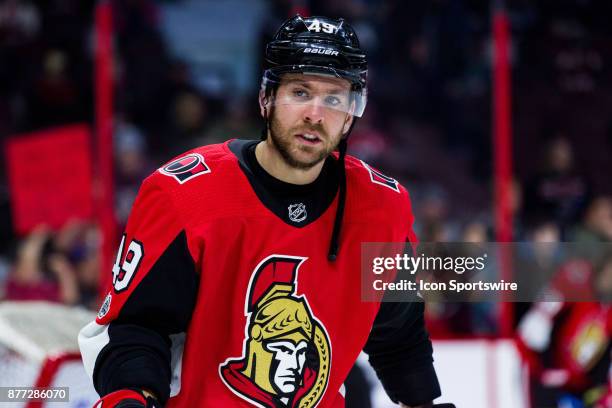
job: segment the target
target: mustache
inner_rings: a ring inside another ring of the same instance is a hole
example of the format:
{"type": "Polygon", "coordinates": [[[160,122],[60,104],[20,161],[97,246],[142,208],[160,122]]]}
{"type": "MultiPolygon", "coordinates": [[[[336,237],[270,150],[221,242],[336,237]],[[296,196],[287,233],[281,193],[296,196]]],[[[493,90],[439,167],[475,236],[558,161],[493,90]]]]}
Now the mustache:
{"type": "Polygon", "coordinates": [[[295,131],[295,133],[304,133],[315,132],[322,136],[323,136],[327,137],[327,133],[324,129],[322,125],[302,125],[304,126],[297,127],[295,131]]]}

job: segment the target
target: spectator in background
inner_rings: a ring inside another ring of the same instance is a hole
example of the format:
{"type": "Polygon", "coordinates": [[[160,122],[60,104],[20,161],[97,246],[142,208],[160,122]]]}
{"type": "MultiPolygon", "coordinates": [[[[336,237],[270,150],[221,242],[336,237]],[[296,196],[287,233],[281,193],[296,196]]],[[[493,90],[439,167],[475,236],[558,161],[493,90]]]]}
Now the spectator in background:
{"type": "Polygon", "coordinates": [[[167,127],[163,137],[163,142],[165,155],[173,156],[190,149],[196,146],[197,140],[201,140],[205,138],[206,122],[208,118],[208,107],[203,97],[194,90],[185,90],[178,93],[172,103],[167,127]]]}
{"type": "MultiPolygon", "coordinates": [[[[538,271],[549,270],[555,269],[558,263],[559,257],[558,244],[561,239],[561,232],[559,227],[553,220],[543,216],[543,217],[531,221],[531,226],[527,236],[529,245],[526,253],[529,260],[538,271]]],[[[534,271],[534,275],[541,275],[534,271]]]]}
{"type": "MultiPolygon", "coordinates": [[[[535,299],[542,295],[543,290],[564,260],[563,253],[560,247],[561,231],[555,220],[545,215],[534,216],[526,222],[526,231],[525,242],[517,244],[513,268],[516,282],[521,289],[521,299],[535,299]]],[[[515,323],[519,320],[530,307],[531,303],[515,303],[515,323]]]]}
{"type": "Polygon", "coordinates": [[[67,305],[79,305],[95,311],[98,305],[100,250],[100,232],[96,226],[87,222],[73,220],[66,223],[55,235],[45,226],[41,226],[32,231],[19,245],[15,263],[7,278],[4,292],[6,300],[39,300],[63,303],[67,305]]]}
{"type": "Polygon", "coordinates": [[[41,20],[39,11],[31,2],[23,0],[7,0],[0,3],[0,61],[3,61],[0,65],[0,140],[15,120],[13,116],[15,109],[14,95],[18,93],[28,69],[23,69],[32,65],[30,59],[33,44],[40,30],[41,20]]]}
{"type": "Polygon", "coordinates": [[[206,132],[204,137],[195,141],[197,145],[211,144],[224,142],[230,138],[252,138],[260,133],[262,128],[260,124],[254,120],[254,116],[249,108],[252,104],[252,101],[245,97],[235,98],[227,104],[227,113],[214,121],[206,132]]]}
{"type": "MultiPolygon", "coordinates": [[[[168,93],[168,78],[171,65],[164,39],[159,29],[159,12],[157,4],[151,0],[111,0],[118,55],[121,62],[121,78],[123,82],[119,99],[135,123],[149,133],[154,129],[158,129],[164,125],[165,116],[171,97],[168,93]]],[[[162,151],[166,146],[159,146],[162,151]]]]}
{"type": "Polygon", "coordinates": [[[83,99],[80,88],[78,83],[74,81],[70,69],[70,62],[69,55],[60,49],[50,49],[44,54],[40,75],[35,81],[28,99],[29,127],[37,128],[80,121],[85,119],[83,99]]]}
{"type": "Polygon", "coordinates": [[[146,140],[142,132],[136,126],[122,118],[119,118],[115,129],[114,138],[115,178],[115,212],[117,220],[120,226],[125,226],[129,213],[141,183],[147,175],[153,171],[154,167],[147,156],[148,152],[146,140]]]}
{"type": "Polygon", "coordinates": [[[608,246],[603,243],[612,241],[612,197],[608,196],[598,196],[591,200],[586,207],[582,220],[573,230],[570,235],[571,241],[576,242],[576,255],[587,259],[593,263],[598,263],[606,251],[608,246]]]}
{"type": "Polygon", "coordinates": [[[5,0],[0,5],[0,36],[3,46],[14,44],[20,44],[25,40],[30,39],[38,33],[40,26],[40,16],[38,10],[30,1],[24,0],[5,0]]]}
{"type": "Polygon", "coordinates": [[[436,186],[428,186],[419,200],[415,200],[418,204],[416,222],[416,230],[421,242],[445,242],[450,240],[449,226],[447,218],[449,210],[448,198],[446,192],[442,189],[436,186]]]}
{"type": "MultiPolygon", "coordinates": [[[[480,301],[474,298],[472,302],[462,304],[461,306],[467,309],[469,316],[469,326],[467,334],[489,335],[493,335],[497,332],[498,326],[497,320],[499,311],[498,309],[499,303],[480,301]]],[[[486,222],[479,220],[467,223],[463,228],[461,240],[464,244],[466,249],[466,255],[474,258],[480,256],[490,240],[488,226],[486,222]]],[[[469,278],[469,281],[483,280],[492,282],[501,278],[499,265],[495,257],[487,258],[484,269],[476,274],[469,278]]]]}
{"type": "Polygon", "coordinates": [[[513,177],[510,186],[510,209],[514,225],[513,224],[514,240],[519,241],[522,239],[524,232],[523,220],[524,212],[524,196],[523,187],[520,181],[515,177],[513,177]]]}
{"type": "Polygon", "coordinates": [[[555,138],[547,145],[544,153],[542,170],[526,185],[526,205],[527,217],[532,216],[536,213],[548,213],[561,228],[563,234],[570,224],[576,221],[577,216],[583,207],[589,193],[589,184],[585,176],[579,170],[575,168],[574,151],[568,138],[562,134],[557,134],[555,138]]]}
{"type": "Polygon", "coordinates": [[[6,282],[5,296],[7,300],[43,300],[62,303],[71,305],[77,303],[79,296],[76,275],[74,270],[66,257],[55,249],[49,230],[44,226],[40,226],[21,242],[18,249],[16,262],[6,282]]]}
{"type": "MultiPolygon", "coordinates": [[[[496,321],[498,312],[496,304],[480,300],[474,297],[468,298],[464,295],[451,297],[447,294],[442,302],[434,303],[429,303],[426,312],[428,320],[428,327],[433,336],[482,335],[492,335],[496,333],[497,327],[496,321]]],[[[479,257],[486,249],[486,243],[489,242],[488,228],[486,223],[480,220],[476,220],[468,223],[463,227],[459,241],[446,247],[450,256],[459,257],[479,257]]],[[[472,282],[480,280],[492,282],[498,279],[499,269],[494,256],[487,259],[484,270],[477,272],[467,273],[453,278],[459,281],[472,282]]],[[[448,283],[448,279],[441,280],[448,283]]]]}
{"type": "Polygon", "coordinates": [[[612,196],[597,196],[588,203],[581,222],[574,231],[573,240],[587,243],[608,242],[612,241],[612,196]]]}
{"type": "Polygon", "coordinates": [[[91,310],[96,310],[99,306],[100,262],[100,245],[101,241],[100,232],[96,225],[88,223],[79,224],[78,233],[68,249],[68,257],[76,273],[79,293],[78,305],[82,306],[91,310]]]}
{"type": "MultiPolygon", "coordinates": [[[[415,199],[416,207],[415,229],[421,243],[435,243],[451,241],[450,228],[448,220],[449,207],[448,196],[444,190],[434,185],[427,185],[421,193],[421,197],[415,199]]],[[[468,319],[457,319],[458,314],[464,315],[464,310],[459,303],[452,303],[440,296],[440,302],[429,302],[425,310],[428,329],[432,336],[447,337],[459,333],[465,333],[470,324],[468,319]]]]}
{"type": "Polygon", "coordinates": [[[53,247],[56,252],[63,255],[70,263],[77,284],[78,294],[78,299],[73,303],[94,310],[99,306],[99,283],[100,275],[99,271],[100,261],[100,232],[96,225],[85,221],[75,220],[71,220],[66,223],[56,234],[53,241],[53,247]]]}

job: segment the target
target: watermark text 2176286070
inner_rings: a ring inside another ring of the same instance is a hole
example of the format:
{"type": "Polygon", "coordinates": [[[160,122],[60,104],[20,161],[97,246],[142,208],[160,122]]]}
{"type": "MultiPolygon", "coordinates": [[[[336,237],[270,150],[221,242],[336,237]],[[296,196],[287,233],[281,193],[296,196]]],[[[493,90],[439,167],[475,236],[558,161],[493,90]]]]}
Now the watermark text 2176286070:
{"type": "Polygon", "coordinates": [[[69,391],[68,387],[0,387],[0,402],[29,402],[33,401],[48,402],[69,402],[69,391]]]}

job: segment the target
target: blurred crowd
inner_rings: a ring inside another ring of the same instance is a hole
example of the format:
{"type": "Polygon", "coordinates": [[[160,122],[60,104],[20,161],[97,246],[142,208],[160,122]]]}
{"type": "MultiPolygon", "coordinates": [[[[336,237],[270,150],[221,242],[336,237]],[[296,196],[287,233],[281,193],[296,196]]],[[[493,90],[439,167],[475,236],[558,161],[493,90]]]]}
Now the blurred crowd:
{"type": "MultiPolygon", "coordinates": [[[[369,103],[365,117],[359,120],[350,141],[350,152],[400,179],[411,191],[421,241],[492,241],[491,112],[491,10],[487,2],[464,0],[438,0],[427,2],[348,0],[331,2],[278,0],[269,2],[255,34],[263,45],[283,19],[296,12],[341,16],[352,22],[369,54],[369,103]]],[[[508,1],[508,13],[512,29],[514,180],[511,190],[515,240],[607,242],[612,238],[612,187],[606,175],[610,167],[607,157],[612,153],[612,104],[602,103],[612,84],[612,76],[605,74],[610,58],[612,31],[603,16],[608,9],[605,1],[523,1],[508,1]]],[[[187,5],[192,1],[113,0],[115,101],[114,134],[116,217],[123,225],[142,179],[166,160],[194,146],[222,141],[234,137],[258,138],[261,130],[256,96],[260,66],[252,66],[253,86],[250,92],[211,92],[194,73],[189,61],[182,60],[167,39],[168,28],[163,25],[165,7],[187,5]]],[[[45,1],[9,0],[0,3],[0,57],[9,63],[0,65],[0,139],[64,124],[93,121],[93,87],[94,1],[60,0],[45,1]]],[[[1,277],[19,253],[16,235],[12,232],[6,167],[0,168],[1,277]]]]}
{"type": "MultiPolygon", "coordinates": [[[[494,242],[492,218],[491,65],[492,57],[491,2],[474,0],[389,1],[361,0],[270,0],[253,36],[263,45],[283,20],[298,11],[346,18],[354,25],[369,56],[369,101],[365,117],[358,121],[349,143],[350,152],[398,178],[411,192],[421,242],[494,242]]],[[[612,27],[609,23],[610,7],[607,0],[508,0],[507,4],[512,34],[511,46],[514,155],[514,177],[511,190],[515,242],[578,242],[587,247],[612,241],[612,184],[609,179],[612,150],[612,27]]],[[[163,26],[165,8],[186,6],[194,1],[111,0],[114,20],[114,72],[116,93],[114,102],[115,212],[119,225],[125,223],[142,178],[173,156],[197,145],[220,142],[234,137],[258,139],[262,128],[256,100],[261,66],[251,66],[253,88],[245,93],[230,87],[212,92],[188,60],[181,58],[166,33],[181,27],[163,26]]],[[[4,0],[0,6],[0,143],[19,134],[71,123],[94,123],[93,58],[95,0],[4,0]]],[[[18,236],[12,229],[8,179],[5,165],[0,170],[0,299],[43,299],[95,309],[98,303],[100,231],[92,220],[72,220],[57,232],[41,225],[26,236],[18,236]]],[[[495,306],[444,304],[428,308],[433,335],[495,335],[499,330],[495,306]]],[[[609,260],[593,266],[604,292],[612,288],[609,260]]],[[[529,311],[529,305],[518,309],[518,318],[529,311]]],[[[206,15],[202,15],[202,30],[206,25],[206,15]]]]}

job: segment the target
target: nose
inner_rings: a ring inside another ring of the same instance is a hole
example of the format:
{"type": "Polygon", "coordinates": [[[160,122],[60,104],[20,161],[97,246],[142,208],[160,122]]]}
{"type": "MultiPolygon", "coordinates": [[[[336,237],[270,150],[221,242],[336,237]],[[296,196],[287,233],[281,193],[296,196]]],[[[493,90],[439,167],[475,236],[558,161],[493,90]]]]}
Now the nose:
{"type": "Polygon", "coordinates": [[[316,124],[323,122],[324,114],[324,110],[325,108],[321,106],[321,104],[316,101],[314,101],[306,105],[304,112],[304,121],[309,123],[316,124]]]}
{"type": "Polygon", "coordinates": [[[287,365],[289,370],[296,371],[299,366],[298,359],[297,355],[293,355],[288,358],[288,360],[287,365]]]}

